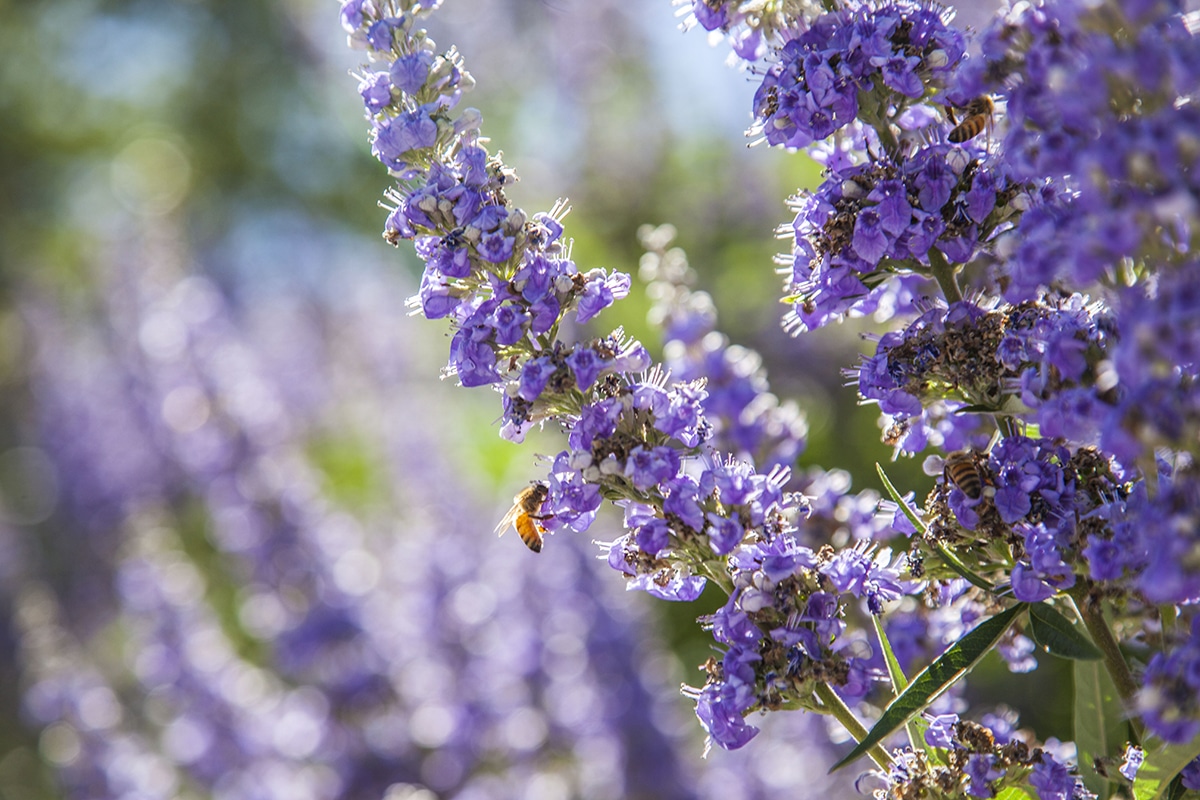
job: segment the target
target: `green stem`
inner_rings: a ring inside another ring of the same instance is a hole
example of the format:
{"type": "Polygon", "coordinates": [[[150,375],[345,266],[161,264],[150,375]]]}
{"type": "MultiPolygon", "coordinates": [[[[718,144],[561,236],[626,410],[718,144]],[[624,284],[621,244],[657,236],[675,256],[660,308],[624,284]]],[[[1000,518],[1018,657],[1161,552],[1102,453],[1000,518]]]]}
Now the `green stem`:
{"type": "Polygon", "coordinates": [[[1088,583],[1081,581],[1068,591],[1078,613],[1094,642],[1103,655],[1105,667],[1111,678],[1129,718],[1131,729],[1135,737],[1144,740],[1144,732],[1141,723],[1132,713],[1136,706],[1136,696],[1139,687],[1099,606],[1088,602],[1088,583]]]}
{"type": "Polygon", "coordinates": [[[973,585],[986,591],[994,593],[996,589],[994,585],[971,570],[943,545],[935,543],[935,549],[949,567],[953,571],[973,585]]]}
{"type": "Polygon", "coordinates": [[[941,251],[933,246],[928,252],[933,275],[940,287],[948,303],[952,304],[964,300],[957,282],[955,268],[948,263],[941,251]]]}
{"type": "Polygon", "coordinates": [[[883,118],[874,127],[886,152],[894,159],[898,158],[900,154],[900,146],[898,141],[895,136],[887,119],[883,118]]]}
{"type": "Polygon", "coordinates": [[[701,561],[699,565],[701,571],[724,591],[727,596],[731,595],[734,589],[733,582],[729,575],[718,567],[706,561],[701,561]]]}
{"type": "MultiPolygon", "coordinates": [[[[857,742],[863,741],[867,736],[869,732],[856,718],[853,713],[831,687],[825,683],[819,683],[815,691],[817,697],[821,700],[824,710],[840,722],[857,742]]],[[[888,770],[892,762],[891,758],[881,745],[876,745],[869,749],[868,753],[877,766],[884,770],[888,770]]]]}
{"type": "Polygon", "coordinates": [[[892,129],[888,115],[888,99],[892,90],[883,88],[877,79],[868,86],[857,91],[858,119],[875,130],[882,146],[889,157],[895,161],[900,158],[900,145],[892,129]]]}
{"type": "Polygon", "coordinates": [[[996,419],[997,427],[1004,438],[1014,438],[1020,435],[1021,432],[1015,420],[1007,414],[997,414],[996,419]]]}

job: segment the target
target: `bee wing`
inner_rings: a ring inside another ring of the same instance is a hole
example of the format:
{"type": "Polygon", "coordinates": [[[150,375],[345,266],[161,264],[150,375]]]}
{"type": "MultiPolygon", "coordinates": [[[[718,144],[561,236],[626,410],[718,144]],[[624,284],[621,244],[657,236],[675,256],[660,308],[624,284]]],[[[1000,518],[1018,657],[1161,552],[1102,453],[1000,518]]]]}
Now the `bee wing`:
{"type": "Polygon", "coordinates": [[[509,509],[509,510],[496,526],[495,530],[498,536],[502,536],[507,531],[509,527],[514,525],[520,510],[519,506],[515,505],[509,509]]]}

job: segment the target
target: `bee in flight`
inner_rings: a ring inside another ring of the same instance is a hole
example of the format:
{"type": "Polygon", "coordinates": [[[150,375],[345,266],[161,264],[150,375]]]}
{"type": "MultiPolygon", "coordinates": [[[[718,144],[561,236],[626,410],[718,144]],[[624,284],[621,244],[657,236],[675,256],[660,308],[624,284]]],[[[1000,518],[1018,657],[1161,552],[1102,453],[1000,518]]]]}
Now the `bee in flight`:
{"type": "Polygon", "coordinates": [[[547,484],[536,482],[521,490],[514,498],[514,504],[496,527],[497,534],[503,535],[511,524],[515,529],[523,542],[534,552],[540,552],[542,548],[544,529],[539,520],[548,519],[549,515],[538,514],[549,493],[547,484]]]}
{"type": "Polygon", "coordinates": [[[950,454],[944,460],[944,471],[947,482],[957,486],[969,499],[976,500],[981,496],[983,489],[983,479],[973,451],[961,450],[950,454]]]}
{"type": "Polygon", "coordinates": [[[956,126],[948,134],[948,140],[953,143],[963,143],[973,138],[991,126],[995,109],[994,101],[987,95],[982,95],[969,101],[966,106],[961,108],[963,115],[961,122],[956,119],[954,109],[948,105],[944,107],[950,123],[956,126]]]}

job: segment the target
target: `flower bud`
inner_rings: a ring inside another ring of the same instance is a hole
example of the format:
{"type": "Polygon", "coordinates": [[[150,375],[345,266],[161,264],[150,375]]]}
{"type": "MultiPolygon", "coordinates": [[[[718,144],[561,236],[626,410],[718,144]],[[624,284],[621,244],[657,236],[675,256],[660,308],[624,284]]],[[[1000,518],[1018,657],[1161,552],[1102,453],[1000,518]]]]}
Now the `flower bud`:
{"type": "Polygon", "coordinates": [[[864,188],[854,180],[848,179],[842,182],[841,187],[841,193],[844,198],[853,199],[858,199],[864,197],[866,193],[864,188]]]}

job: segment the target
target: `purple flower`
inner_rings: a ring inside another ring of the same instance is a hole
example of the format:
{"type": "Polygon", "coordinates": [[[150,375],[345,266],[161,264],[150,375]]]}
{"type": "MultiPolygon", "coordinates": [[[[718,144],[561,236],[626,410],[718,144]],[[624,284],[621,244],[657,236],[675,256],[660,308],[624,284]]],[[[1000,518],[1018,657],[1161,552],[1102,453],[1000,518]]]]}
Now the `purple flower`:
{"type": "Polygon", "coordinates": [[[493,313],[492,323],[496,333],[496,343],[502,345],[512,345],[522,338],[529,323],[529,315],[515,303],[504,303],[493,313]]]}
{"type": "Polygon", "coordinates": [[[1200,790],[1200,756],[1190,762],[1180,773],[1184,787],[1191,790],[1200,790]]]}
{"type": "Polygon", "coordinates": [[[417,52],[406,54],[399,57],[392,63],[389,72],[392,84],[407,94],[414,95],[425,85],[429,75],[430,68],[433,62],[433,55],[427,51],[423,50],[417,52]]]}
{"type": "Polygon", "coordinates": [[[704,513],[699,503],[698,486],[694,479],[685,475],[680,475],[662,483],[662,490],[667,493],[663,506],[664,512],[675,516],[694,531],[699,533],[704,527],[704,513]]]}
{"type": "Polygon", "coordinates": [[[673,602],[692,602],[699,598],[706,584],[706,578],[699,576],[684,576],[673,572],[666,576],[644,574],[636,576],[627,585],[628,590],[641,590],[658,599],[673,602]]]}
{"type": "Polygon", "coordinates": [[[1039,602],[1055,595],[1055,589],[1040,579],[1035,571],[1023,562],[1018,562],[1013,568],[1011,575],[1013,594],[1017,599],[1023,602],[1039,602]]]}
{"type": "Polygon", "coordinates": [[[921,62],[920,58],[914,56],[910,57],[872,58],[872,65],[881,66],[884,83],[891,88],[904,95],[911,98],[920,98],[924,92],[925,87],[916,71],[921,62]]]}
{"type": "Polygon", "coordinates": [[[497,358],[492,341],[493,329],[485,323],[483,314],[478,310],[459,330],[452,340],[450,352],[450,362],[463,386],[479,386],[497,382],[503,380],[496,370],[497,358]]]}
{"type": "Polygon", "coordinates": [[[462,302],[462,298],[453,293],[450,286],[431,272],[427,270],[423,275],[418,297],[421,305],[422,312],[427,319],[437,319],[445,317],[454,312],[462,302]]]}
{"type": "Polygon", "coordinates": [[[914,178],[918,189],[917,194],[921,209],[930,214],[936,214],[939,218],[942,207],[949,201],[957,181],[956,177],[946,164],[944,152],[933,148],[921,151],[912,164],[919,165],[919,171],[914,178]]]}
{"type": "Polygon", "coordinates": [[[702,402],[708,394],[705,390],[696,386],[684,384],[676,384],[667,394],[668,404],[661,414],[656,412],[654,426],[658,430],[666,435],[675,437],[686,446],[694,446],[702,440],[706,432],[701,428],[704,421],[702,402]]]}
{"type": "Polygon", "coordinates": [[[983,753],[977,753],[969,756],[964,772],[969,779],[967,792],[971,797],[989,798],[994,797],[994,792],[989,784],[1004,775],[1004,771],[999,769],[995,765],[995,755],[983,753]]]}
{"type": "Polygon", "coordinates": [[[630,452],[625,468],[625,474],[638,490],[644,492],[675,476],[678,472],[680,464],[679,454],[675,449],[667,446],[660,446],[648,449],[640,445],[630,452]]]}
{"type": "Polygon", "coordinates": [[[631,280],[627,274],[615,272],[607,277],[601,270],[596,270],[589,274],[578,302],[577,321],[582,324],[590,320],[616,300],[628,296],[631,280]]]}
{"type": "Polygon", "coordinates": [[[344,0],[340,9],[340,18],[342,27],[349,33],[354,33],[360,29],[364,20],[362,9],[365,0],[344,0]]]}
{"type": "Polygon", "coordinates": [[[1021,674],[1031,672],[1037,668],[1038,662],[1034,656],[1035,644],[1029,637],[1009,632],[996,646],[997,652],[1005,662],[1010,673],[1021,674]]]}
{"type": "Polygon", "coordinates": [[[706,515],[709,522],[707,531],[712,551],[718,555],[724,555],[732,551],[743,539],[745,531],[739,522],[729,517],[710,512],[706,515]]]}
{"type": "Polygon", "coordinates": [[[889,249],[890,245],[880,213],[874,208],[866,208],[859,214],[854,227],[853,242],[854,252],[869,265],[874,266],[882,259],[889,249]]]}
{"type": "Polygon", "coordinates": [[[929,250],[945,230],[944,222],[939,214],[915,210],[913,214],[916,220],[915,224],[908,228],[902,239],[905,247],[912,257],[923,263],[927,263],[929,250]]]}
{"type": "Polygon", "coordinates": [[[705,730],[714,742],[723,748],[729,750],[737,749],[745,745],[758,734],[759,729],[746,723],[743,716],[746,705],[743,692],[727,684],[709,684],[701,693],[697,701],[696,714],[705,730]]]}
{"type": "Polygon", "coordinates": [[[669,546],[670,527],[666,520],[656,517],[650,519],[636,529],[635,539],[638,547],[643,551],[653,556],[657,556],[669,546]]]}
{"type": "Polygon", "coordinates": [[[611,363],[611,368],[615,371],[628,376],[632,373],[642,372],[650,368],[653,362],[648,350],[639,342],[634,341],[621,348],[611,363]]]}
{"type": "Polygon", "coordinates": [[[605,439],[613,435],[625,410],[623,403],[619,398],[611,398],[586,405],[581,409],[580,416],[570,433],[569,444],[574,451],[589,451],[596,439],[605,439]]]}
{"type": "Polygon", "coordinates": [[[386,166],[392,169],[401,170],[405,168],[406,162],[404,158],[410,151],[432,147],[436,141],[438,132],[437,125],[430,115],[429,109],[424,107],[411,111],[407,111],[396,117],[375,120],[375,134],[372,145],[372,153],[386,166]]]}
{"type": "Polygon", "coordinates": [[[1129,743],[1124,754],[1123,762],[1119,769],[1121,775],[1130,781],[1134,781],[1145,759],[1145,751],[1140,747],[1129,743]]]}
{"type": "Polygon", "coordinates": [[[527,360],[522,368],[518,392],[518,396],[528,402],[533,402],[541,395],[551,377],[558,369],[557,364],[548,355],[527,360]]]}
{"type": "Polygon", "coordinates": [[[844,627],[839,618],[840,605],[835,595],[824,592],[815,592],[809,596],[804,613],[800,616],[800,621],[817,623],[813,626],[817,633],[828,641],[840,635],[844,627]]]}
{"type": "Polygon", "coordinates": [[[1028,492],[1022,488],[1022,484],[1018,482],[1012,483],[1001,483],[1003,476],[998,477],[998,483],[994,497],[994,504],[1002,520],[1010,524],[1022,519],[1029,513],[1032,507],[1032,503],[1028,492]]]}
{"type": "Polygon", "coordinates": [[[1016,712],[1009,710],[1005,710],[994,713],[986,713],[981,718],[980,722],[992,732],[995,742],[1002,746],[1011,742],[1015,737],[1018,718],[1016,712]]]}
{"type": "Polygon", "coordinates": [[[448,245],[444,241],[431,250],[426,260],[427,269],[434,269],[445,277],[458,278],[466,278],[471,274],[472,266],[469,249],[464,246],[448,245]]]}
{"type": "Polygon", "coordinates": [[[499,230],[482,233],[478,246],[478,252],[483,259],[495,264],[500,264],[506,262],[512,257],[515,238],[499,230]]]}
{"type": "Polygon", "coordinates": [[[985,169],[976,172],[972,180],[971,188],[967,191],[965,198],[967,215],[976,223],[983,224],[996,205],[997,181],[993,174],[985,169]]]}
{"type": "Polygon", "coordinates": [[[602,371],[606,368],[607,364],[591,347],[579,346],[566,359],[566,363],[571,369],[576,379],[576,383],[580,390],[585,391],[590,388],[602,371]]]}
{"type": "Polygon", "coordinates": [[[1108,581],[1115,580],[1121,577],[1125,569],[1125,554],[1123,550],[1115,541],[1094,536],[1089,538],[1088,545],[1081,553],[1089,565],[1089,575],[1093,581],[1108,581]]]}
{"type": "Polygon", "coordinates": [[[964,264],[970,261],[974,255],[978,244],[977,240],[978,232],[975,226],[970,225],[963,236],[943,236],[939,241],[939,249],[952,264],[964,264]]]}
{"type": "Polygon", "coordinates": [[[730,24],[729,16],[730,10],[728,3],[711,3],[707,0],[692,0],[691,7],[697,21],[705,30],[711,31],[724,28],[730,24]]]}
{"type": "Polygon", "coordinates": [[[958,522],[967,530],[975,531],[979,524],[979,516],[975,509],[980,506],[983,501],[982,496],[971,500],[956,484],[950,491],[947,498],[947,503],[958,522]]]}
{"type": "Polygon", "coordinates": [[[891,552],[882,549],[872,560],[869,545],[861,545],[854,548],[840,551],[822,571],[840,592],[849,592],[868,601],[868,606],[873,614],[881,614],[883,602],[898,599],[903,593],[899,580],[899,571],[886,565],[891,552]]]}
{"type": "Polygon", "coordinates": [[[954,745],[955,729],[960,717],[956,714],[945,714],[943,715],[927,716],[928,724],[924,737],[926,742],[931,746],[950,750],[954,745]]]}
{"type": "Polygon", "coordinates": [[[387,73],[377,72],[367,74],[360,82],[358,88],[359,93],[363,100],[366,107],[371,114],[376,114],[391,103],[391,84],[387,73]]]}
{"type": "Polygon", "coordinates": [[[633,408],[647,410],[656,418],[664,418],[669,415],[671,404],[671,397],[665,388],[653,382],[640,382],[633,385],[633,408]]]}
{"type": "Polygon", "coordinates": [[[800,567],[811,569],[816,566],[816,557],[811,549],[801,546],[789,538],[781,537],[770,542],[756,545],[753,552],[761,566],[762,573],[771,581],[779,581],[796,573],[800,567]]]}
{"type": "MultiPolygon", "coordinates": [[[[897,237],[909,229],[912,220],[913,210],[907,199],[905,184],[897,179],[880,181],[867,197],[878,204],[875,208],[879,216],[880,227],[893,237],[897,237]]],[[[862,254],[856,243],[856,251],[862,254]]]]}
{"type": "Polygon", "coordinates": [[[1176,744],[1190,741],[1200,733],[1200,615],[1192,618],[1190,636],[1177,646],[1155,654],[1148,663],[1142,678],[1143,685],[1136,699],[1137,709],[1147,728],[1167,742],[1176,744]]]}
{"type": "Polygon", "coordinates": [[[1029,782],[1038,792],[1039,800],[1070,800],[1078,796],[1076,790],[1078,779],[1071,775],[1067,765],[1059,762],[1048,752],[1043,751],[1041,761],[1035,764],[1029,778],[1029,782]]]}
{"type": "Polygon", "coordinates": [[[390,51],[394,46],[394,32],[399,27],[397,18],[385,18],[373,21],[368,27],[367,34],[367,41],[374,50],[381,52],[390,51]]]}

